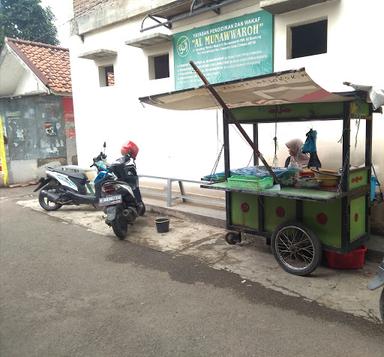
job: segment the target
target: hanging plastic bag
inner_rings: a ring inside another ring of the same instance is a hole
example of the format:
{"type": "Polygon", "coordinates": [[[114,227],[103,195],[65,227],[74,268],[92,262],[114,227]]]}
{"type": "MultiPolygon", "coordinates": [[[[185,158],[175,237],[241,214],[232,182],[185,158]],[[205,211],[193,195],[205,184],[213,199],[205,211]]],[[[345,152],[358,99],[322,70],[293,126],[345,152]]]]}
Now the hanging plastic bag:
{"type": "Polygon", "coordinates": [[[321,167],[321,163],[319,159],[317,154],[316,141],[317,135],[317,131],[310,129],[310,131],[306,133],[307,138],[302,148],[302,152],[305,153],[309,153],[310,155],[309,161],[308,163],[308,167],[313,167],[317,168],[317,169],[321,167]]]}

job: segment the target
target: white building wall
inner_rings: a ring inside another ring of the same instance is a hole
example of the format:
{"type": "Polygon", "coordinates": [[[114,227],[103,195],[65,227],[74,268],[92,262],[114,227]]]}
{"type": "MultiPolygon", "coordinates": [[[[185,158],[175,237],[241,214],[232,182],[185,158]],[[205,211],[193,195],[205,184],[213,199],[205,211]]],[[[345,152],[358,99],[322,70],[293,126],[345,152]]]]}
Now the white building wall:
{"type": "Polygon", "coordinates": [[[28,95],[42,93],[47,93],[48,95],[48,89],[42,84],[40,80],[37,79],[35,75],[30,72],[32,71],[27,71],[25,70],[20,78],[20,79],[17,84],[17,86],[14,93],[13,94],[14,96],[23,95],[28,95]]]}
{"type": "MultiPolygon", "coordinates": [[[[84,166],[88,165],[100,149],[103,141],[107,141],[107,153],[110,159],[117,157],[122,143],[127,140],[132,140],[141,148],[137,161],[139,173],[151,175],[197,179],[206,174],[210,173],[222,142],[221,111],[175,111],[163,110],[148,106],[144,107],[138,102],[138,97],[174,90],[172,45],[154,47],[148,51],[125,45],[125,41],[142,36],[139,32],[142,16],[132,21],[116,24],[85,35],[83,43],[77,35],[71,38],[71,65],[79,163],[84,166]],[[99,87],[98,65],[110,64],[77,58],[82,53],[100,48],[117,51],[117,56],[113,61],[115,73],[115,87],[99,87]],[[158,54],[170,50],[170,79],[148,80],[148,55],[158,54]]],[[[342,85],[343,81],[374,84],[384,89],[384,77],[380,60],[380,15],[384,3],[380,0],[371,0],[363,5],[359,0],[342,0],[326,4],[321,4],[275,17],[274,67],[275,71],[305,67],[314,80],[326,89],[333,91],[351,89],[342,85]],[[291,60],[286,59],[286,26],[324,17],[328,18],[328,50],[326,54],[291,60]]],[[[277,129],[279,148],[278,156],[282,166],[287,153],[284,143],[293,137],[305,138],[305,133],[311,128],[317,129],[319,155],[324,167],[339,167],[341,159],[341,145],[337,143],[341,136],[341,123],[308,123],[280,124],[277,129]]],[[[223,8],[219,17],[212,12],[175,24],[173,29],[175,33],[259,10],[257,1],[242,1],[234,5],[223,8]],[[243,5],[251,5],[240,9],[243,5]]],[[[231,164],[233,168],[246,166],[251,160],[251,148],[231,126],[231,164]]],[[[374,159],[377,170],[384,174],[383,140],[384,118],[375,118],[374,159]]],[[[273,124],[260,125],[260,149],[270,163],[273,158],[275,128],[273,124]]],[[[359,131],[357,151],[353,153],[353,164],[361,164],[364,133],[363,122],[359,131]]],[[[170,33],[160,27],[151,31],[170,33]]],[[[353,146],[355,131],[350,137],[353,146]]],[[[222,159],[218,170],[223,170],[222,159]]]]}
{"type": "MultiPolygon", "coordinates": [[[[379,40],[382,36],[383,30],[381,17],[384,11],[384,2],[380,0],[371,0],[363,3],[357,0],[343,0],[317,5],[275,17],[275,71],[304,67],[317,84],[330,91],[348,91],[353,88],[343,85],[344,82],[373,85],[379,88],[384,88],[384,73],[380,56],[384,46],[384,42],[379,40]],[[328,30],[327,53],[318,55],[292,59],[287,59],[287,28],[293,25],[298,25],[328,18],[328,30]]],[[[341,160],[341,143],[338,142],[342,134],[342,127],[340,122],[314,123],[293,123],[280,125],[280,142],[284,143],[296,132],[302,139],[311,126],[318,131],[318,144],[319,156],[325,166],[332,168],[338,168],[341,160]]],[[[383,182],[384,175],[384,115],[374,114],[373,135],[373,162],[383,182]]],[[[364,163],[365,122],[361,121],[360,128],[358,122],[351,124],[351,164],[358,166],[364,163]],[[357,144],[355,149],[355,141],[357,133],[357,144]]]]}

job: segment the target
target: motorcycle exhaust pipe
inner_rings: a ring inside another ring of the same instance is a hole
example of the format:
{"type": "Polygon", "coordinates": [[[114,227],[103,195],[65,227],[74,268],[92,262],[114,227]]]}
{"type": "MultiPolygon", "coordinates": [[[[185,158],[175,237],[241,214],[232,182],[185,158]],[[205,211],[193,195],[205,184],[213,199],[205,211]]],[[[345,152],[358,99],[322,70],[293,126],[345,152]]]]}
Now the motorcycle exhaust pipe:
{"type": "Polygon", "coordinates": [[[61,195],[57,194],[53,192],[50,192],[44,191],[45,195],[49,200],[50,201],[55,202],[53,203],[58,203],[59,200],[61,195]]]}

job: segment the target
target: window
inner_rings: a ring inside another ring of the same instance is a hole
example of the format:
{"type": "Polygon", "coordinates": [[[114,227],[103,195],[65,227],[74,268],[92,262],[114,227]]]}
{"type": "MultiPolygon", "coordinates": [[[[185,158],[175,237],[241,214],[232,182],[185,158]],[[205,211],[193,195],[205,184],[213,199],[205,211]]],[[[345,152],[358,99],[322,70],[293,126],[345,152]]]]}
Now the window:
{"type": "Polygon", "coordinates": [[[111,86],[115,85],[114,70],[113,64],[108,66],[103,66],[99,67],[99,75],[100,87],[111,86]]]}
{"type": "Polygon", "coordinates": [[[288,35],[288,43],[290,43],[290,51],[288,51],[288,58],[296,58],[308,56],[315,55],[327,52],[327,20],[323,20],[315,22],[298,26],[293,26],[289,28],[288,35]]]}
{"type": "Polygon", "coordinates": [[[162,55],[152,56],[148,57],[149,63],[149,79],[157,79],[168,78],[169,76],[169,54],[164,54],[162,55]]]}

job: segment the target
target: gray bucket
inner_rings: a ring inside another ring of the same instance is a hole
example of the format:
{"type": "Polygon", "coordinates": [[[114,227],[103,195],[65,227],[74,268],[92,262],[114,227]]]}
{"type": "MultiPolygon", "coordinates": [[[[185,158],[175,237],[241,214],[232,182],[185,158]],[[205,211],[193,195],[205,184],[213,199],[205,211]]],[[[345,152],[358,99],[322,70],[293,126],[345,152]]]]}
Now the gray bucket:
{"type": "Polygon", "coordinates": [[[164,233],[169,231],[169,222],[170,222],[169,218],[164,217],[160,217],[155,219],[156,227],[158,233],[164,233]]]}

